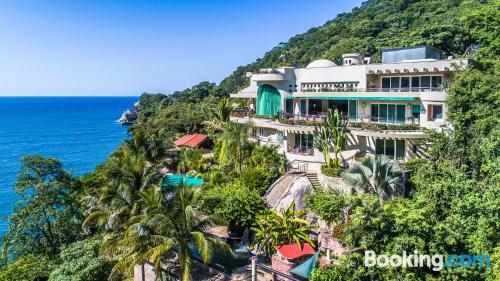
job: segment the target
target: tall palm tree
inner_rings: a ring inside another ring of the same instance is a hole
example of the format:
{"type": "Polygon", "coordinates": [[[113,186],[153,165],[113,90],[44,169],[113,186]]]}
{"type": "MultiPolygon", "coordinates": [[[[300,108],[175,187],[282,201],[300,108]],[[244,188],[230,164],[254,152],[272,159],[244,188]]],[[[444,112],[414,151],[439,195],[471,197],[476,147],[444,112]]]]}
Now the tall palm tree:
{"type": "Polygon", "coordinates": [[[237,170],[239,174],[241,174],[243,162],[245,154],[245,148],[248,147],[248,132],[252,125],[251,123],[243,124],[233,122],[229,122],[225,124],[223,132],[219,138],[220,144],[220,150],[218,155],[218,159],[219,163],[223,165],[228,164],[233,166],[233,170],[237,170]]]}
{"type": "Polygon", "coordinates": [[[169,201],[148,200],[154,205],[150,208],[144,208],[141,214],[131,218],[123,238],[117,240],[104,242],[103,251],[108,255],[115,256],[120,254],[120,258],[112,273],[119,271],[123,272],[137,264],[150,261],[154,264],[156,272],[160,272],[162,264],[173,256],[177,257],[180,267],[182,280],[190,280],[190,274],[194,248],[199,252],[203,262],[208,263],[217,251],[230,251],[229,246],[224,242],[206,235],[206,231],[213,225],[211,219],[197,210],[196,206],[201,194],[201,189],[187,186],[182,186],[177,189],[177,194],[169,201]]]}
{"type": "Polygon", "coordinates": [[[212,132],[219,131],[223,129],[225,123],[229,122],[230,118],[230,115],[233,110],[233,104],[229,98],[222,98],[218,103],[215,108],[210,110],[210,115],[212,116],[212,120],[203,122],[203,123],[207,128],[207,130],[212,132]]]}
{"type": "Polygon", "coordinates": [[[310,226],[308,221],[302,218],[308,213],[304,210],[298,211],[294,211],[295,205],[293,201],[287,209],[283,209],[280,213],[272,212],[259,216],[256,227],[252,228],[255,233],[255,238],[253,244],[256,247],[263,250],[266,255],[269,256],[273,253],[275,246],[289,245],[295,243],[302,245],[303,242],[307,242],[314,245],[308,234],[315,228],[310,226]]]}
{"type": "Polygon", "coordinates": [[[377,155],[378,156],[369,155],[363,159],[360,164],[351,168],[344,173],[344,177],[348,184],[355,188],[357,192],[363,193],[373,193],[377,195],[381,201],[399,193],[402,183],[402,174],[400,166],[395,161],[391,161],[388,157],[377,155]]]}
{"type": "Polygon", "coordinates": [[[101,189],[98,195],[86,197],[85,201],[89,203],[88,215],[85,220],[84,225],[95,224],[104,226],[108,229],[120,229],[129,217],[136,215],[140,209],[138,202],[138,196],[140,191],[159,184],[162,176],[158,168],[150,164],[146,161],[143,153],[139,150],[131,150],[123,147],[121,154],[113,156],[108,164],[107,175],[109,184],[101,189]]]}

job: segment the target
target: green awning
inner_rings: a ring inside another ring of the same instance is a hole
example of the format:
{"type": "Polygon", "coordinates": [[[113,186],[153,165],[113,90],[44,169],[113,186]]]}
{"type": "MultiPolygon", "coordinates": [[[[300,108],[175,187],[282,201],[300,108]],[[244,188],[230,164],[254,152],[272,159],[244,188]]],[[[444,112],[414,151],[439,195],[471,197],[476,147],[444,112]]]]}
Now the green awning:
{"type": "Polygon", "coordinates": [[[368,100],[387,101],[410,101],[418,99],[415,97],[331,97],[323,96],[315,97],[295,96],[287,96],[284,98],[289,99],[293,99],[298,98],[303,99],[307,98],[308,99],[331,100],[368,100]]]}

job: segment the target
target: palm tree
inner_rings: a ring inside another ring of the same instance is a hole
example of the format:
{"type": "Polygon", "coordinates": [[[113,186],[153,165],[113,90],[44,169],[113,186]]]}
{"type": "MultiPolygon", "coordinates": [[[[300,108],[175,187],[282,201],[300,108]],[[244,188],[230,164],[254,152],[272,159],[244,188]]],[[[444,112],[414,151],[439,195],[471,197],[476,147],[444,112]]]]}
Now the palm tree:
{"type": "Polygon", "coordinates": [[[207,130],[212,132],[219,131],[223,129],[225,123],[229,122],[231,112],[233,111],[233,105],[229,98],[222,98],[218,103],[216,107],[209,112],[212,116],[212,120],[203,122],[203,123],[207,128],[207,130]]]}
{"type": "Polygon", "coordinates": [[[400,192],[399,188],[402,186],[402,174],[401,169],[397,163],[384,156],[379,156],[369,155],[363,159],[360,164],[351,168],[344,173],[344,177],[347,182],[360,193],[373,193],[377,195],[381,201],[386,199],[400,192]]]}
{"type": "Polygon", "coordinates": [[[107,241],[102,248],[107,255],[113,256],[120,255],[120,259],[111,273],[123,272],[137,264],[150,261],[154,264],[156,272],[160,272],[162,264],[173,256],[177,256],[181,271],[181,280],[189,280],[194,248],[199,252],[203,262],[208,263],[217,251],[230,251],[229,246],[223,241],[207,236],[206,232],[213,224],[210,218],[197,210],[196,206],[201,194],[201,189],[187,186],[182,186],[177,189],[177,193],[170,201],[162,200],[144,200],[153,205],[143,209],[140,215],[130,218],[128,226],[123,237],[115,241],[107,241]]]}
{"type": "Polygon", "coordinates": [[[236,170],[236,166],[238,169],[238,173],[241,174],[243,162],[245,154],[245,148],[248,147],[248,132],[252,125],[250,123],[244,124],[237,123],[233,122],[227,122],[224,127],[224,131],[219,138],[220,144],[220,150],[218,154],[218,159],[219,163],[223,165],[228,164],[233,166],[233,170],[236,170]]]}
{"type": "Polygon", "coordinates": [[[138,203],[138,196],[140,191],[159,184],[162,176],[158,168],[149,164],[145,159],[143,153],[139,150],[131,150],[123,147],[121,154],[113,156],[108,164],[107,173],[109,184],[102,188],[97,196],[89,196],[83,199],[88,203],[89,208],[87,212],[89,214],[84,221],[84,225],[95,224],[103,226],[110,230],[112,229],[117,230],[122,227],[129,217],[136,215],[140,210],[140,206],[138,203]]]}
{"type": "Polygon", "coordinates": [[[208,160],[202,156],[202,149],[194,149],[182,148],[179,154],[179,162],[177,168],[177,172],[180,173],[195,174],[193,175],[201,176],[208,168],[208,160]]]}
{"type": "Polygon", "coordinates": [[[326,121],[315,127],[314,135],[314,139],[318,147],[324,155],[326,165],[330,167],[334,166],[337,167],[341,167],[341,161],[338,155],[345,147],[346,139],[345,134],[347,123],[342,117],[340,112],[336,109],[333,111],[329,108],[326,121]],[[335,156],[335,159],[332,163],[330,156],[330,147],[333,147],[335,156]]]}
{"type": "Polygon", "coordinates": [[[304,242],[314,245],[308,234],[315,228],[310,226],[308,221],[302,218],[308,213],[304,210],[298,211],[294,211],[295,205],[293,201],[287,209],[283,209],[280,213],[272,212],[266,214],[260,215],[257,221],[257,226],[251,229],[255,232],[255,238],[252,246],[262,249],[267,256],[270,256],[273,252],[275,246],[290,245],[288,244],[296,243],[300,245],[304,242]]]}

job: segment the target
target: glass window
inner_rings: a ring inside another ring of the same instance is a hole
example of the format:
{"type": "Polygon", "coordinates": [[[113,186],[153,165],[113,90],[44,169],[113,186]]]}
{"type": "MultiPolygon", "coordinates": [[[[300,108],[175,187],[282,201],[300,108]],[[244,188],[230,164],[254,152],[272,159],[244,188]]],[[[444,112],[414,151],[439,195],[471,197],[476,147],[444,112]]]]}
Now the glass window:
{"type": "Polygon", "coordinates": [[[411,80],[411,86],[413,89],[413,91],[418,91],[418,89],[420,86],[420,77],[416,76],[418,77],[412,77],[411,80]]]}
{"type": "Polygon", "coordinates": [[[301,115],[306,115],[307,105],[306,100],[301,100],[300,103],[300,111],[301,115]]]}
{"type": "Polygon", "coordinates": [[[307,147],[309,148],[313,148],[314,144],[314,136],[312,134],[308,134],[307,137],[307,147]]]}
{"type": "Polygon", "coordinates": [[[396,111],[396,123],[400,123],[403,124],[405,123],[406,113],[405,105],[397,105],[396,111]]]}
{"type": "Polygon", "coordinates": [[[401,86],[402,90],[408,90],[409,87],[410,89],[410,78],[408,77],[401,77],[401,86]]]}
{"type": "Polygon", "coordinates": [[[376,139],[375,144],[375,148],[377,156],[378,155],[383,155],[384,153],[384,140],[382,139],[376,139]]]}
{"type": "Polygon", "coordinates": [[[441,121],[443,118],[443,106],[441,105],[432,105],[430,106],[431,108],[432,117],[431,120],[434,121],[441,121]]]}
{"type": "Polygon", "coordinates": [[[395,147],[395,141],[393,140],[386,140],[385,143],[385,155],[392,159],[394,159],[395,147]]]}
{"type": "Polygon", "coordinates": [[[405,141],[403,140],[397,140],[395,141],[396,149],[396,159],[399,160],[404,160],[405,152],[405,141]]]}
{"type": "Polygon", "coordinates": [[[440,76],[432,76],[432,88],[437,88],[441,87],[442,81],[442,77],[440,76]]]}
{"type": "Polygon", "coordinates": [[[430,76],[422,76],[421,79],[421,88],[425,89],[429,89],[431,85],[430,76]]]}
{"type": "Polygon", "coordinates": [[[396,111],[395,107],[397,107],[393,104],[388,104],[390,105],[387,105],[388,110],[387,121],[389,123],[394,123],[396,118],[396,111]]]}
{"type": "Polygon", "coordinates": [[[380,104],[379,107],[379,122],[386,122],[387,120],[387,104],[380,104]]]}
{"type": "Polygon", "coordinates": [[[400,87],[400,77],[391,77],[391,89],[399,89],[400,87]]]}
{"type": "Polygon", "coordinates": [[[376,117],[372,120],[374,121],[378,121],[379,113],[378,109],[378,104],[372,104],[371,107],[371,116],[374,117],[376,117]]]}
{"type": "Polygon", "coordinates": [[[387,89],[390,88],[390,78],[386,77],[382,78],[382,87],[383,89],[387,89]]]}
{"type": "Polygon", "coordinates": [[[293,113],[293,100],[291,99],[286,99],[285,103],[286,107],[286,112],[289,113],[293,113]]]}
{"type": "Polygon", "coordinates": [[[352,120],[356,120],[357,118],[357,102],[355,101],[349,101],[348,104],[349,118],[352,120]]]}

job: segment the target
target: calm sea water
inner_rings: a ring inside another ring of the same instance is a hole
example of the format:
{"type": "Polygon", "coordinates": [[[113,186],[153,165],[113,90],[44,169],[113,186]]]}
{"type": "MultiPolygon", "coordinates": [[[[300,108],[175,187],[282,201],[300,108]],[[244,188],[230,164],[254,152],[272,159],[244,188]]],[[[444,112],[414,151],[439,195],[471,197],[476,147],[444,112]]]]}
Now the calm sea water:
{"type": "Polygon", "coordinates": [[[63,164],[65,169],[75,176],[90,172],[99,164],[103,162],[127,137],[127,128],[116,123],[115,122],[126,108],[130,108],[139,97],[0,97],[0,219],[0,237],[4,235],[8,227],[8,222],[3,220],[12,213],[12,207],[19,198],[17,196],[12,187],[20,166],[19,158],[28,154],[39,154],[45,157],[57,157],[63,164]]]}

